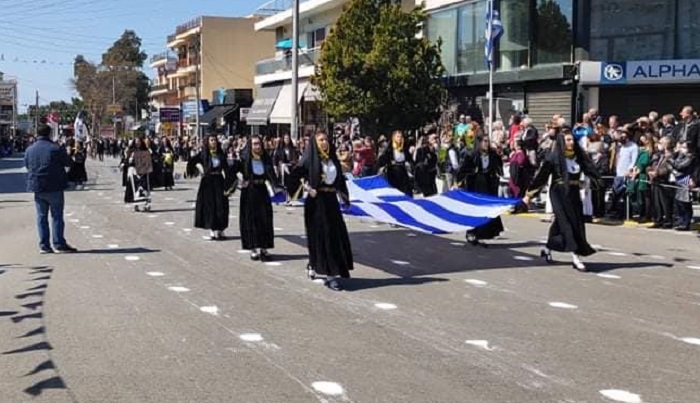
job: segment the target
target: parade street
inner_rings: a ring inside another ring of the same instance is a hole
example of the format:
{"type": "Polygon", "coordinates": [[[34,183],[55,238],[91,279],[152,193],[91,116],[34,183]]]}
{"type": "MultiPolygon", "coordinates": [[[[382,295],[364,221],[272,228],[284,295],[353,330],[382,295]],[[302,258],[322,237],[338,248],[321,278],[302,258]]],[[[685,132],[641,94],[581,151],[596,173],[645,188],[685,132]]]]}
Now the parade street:
{"type": "Polygon", "coordinates": [[[124,207],[118,160],[88,161],[89,182],[83,191],[66,192],[66,239],[81,253],[68,255],[38,253],[33,195],[26,192],[21,158],[0,159],[0,402],[271,402],[345,402],[564,403],[603,402],[690,403],[700,401],[700,252],[696,233],[594,225],[587,226],[588,238],[600,252],[585,260],[593,273],[573,271],[569,255],[553,255],[563,263],[547,265],[538,254],[549,225],[532,216],[504,216],[505,233],[486,248],[467,246],[463,234],[433,236],[353,218],[346,218],[356,265],[344,292],[334,292],[305,278],[306,254],[302,207],[274,206],[276,237],[272,263],[253,262],[238,240],[238,194],[231,198],[231,218],[226,242],[203,241],[204,232],[193,228],[193,211],[199,179],[177,181],[174,191],[155,191],[151,211],[143,214],[124,207]]]}

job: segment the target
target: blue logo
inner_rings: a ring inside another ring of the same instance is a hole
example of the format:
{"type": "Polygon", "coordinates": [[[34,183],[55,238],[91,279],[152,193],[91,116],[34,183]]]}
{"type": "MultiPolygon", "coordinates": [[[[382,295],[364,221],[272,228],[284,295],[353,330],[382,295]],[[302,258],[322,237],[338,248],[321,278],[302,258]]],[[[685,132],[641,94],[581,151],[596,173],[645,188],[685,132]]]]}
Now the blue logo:
{"type": "Polygon", "coordinates": [[[615,62],[607,63],[603,62],[601,68],[601,84],[626,84],[626,63],[613,63],[615,62]]]}

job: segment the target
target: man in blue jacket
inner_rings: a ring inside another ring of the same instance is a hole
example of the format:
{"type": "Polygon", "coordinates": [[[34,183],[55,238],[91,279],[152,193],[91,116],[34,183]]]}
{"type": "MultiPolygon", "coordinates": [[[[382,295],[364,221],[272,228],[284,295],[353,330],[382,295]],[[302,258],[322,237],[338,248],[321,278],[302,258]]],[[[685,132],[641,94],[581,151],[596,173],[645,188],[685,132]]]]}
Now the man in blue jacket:
{"type": "Polygon", "coordinates": [[[67,187],[67,177],[65,169],[71,165],[71,161],[65,150],[51,140],[52,129],[46,125],[41,125],[38,130],[36,142],[25,151],[25,166],[28,172],[27,179],[27,192],[34,192],[35,205],[37,213],[37,224],[40,241],[40,253],[75,253],[76,249],[68,245],[64,237],[64,220],[63,216],[64,204],[64,192],[67,187]],[[49,211],[51,215],[51,231],[48,222],[49,211]],[[49,240],[52,234],[53,250],[49,240]]]}

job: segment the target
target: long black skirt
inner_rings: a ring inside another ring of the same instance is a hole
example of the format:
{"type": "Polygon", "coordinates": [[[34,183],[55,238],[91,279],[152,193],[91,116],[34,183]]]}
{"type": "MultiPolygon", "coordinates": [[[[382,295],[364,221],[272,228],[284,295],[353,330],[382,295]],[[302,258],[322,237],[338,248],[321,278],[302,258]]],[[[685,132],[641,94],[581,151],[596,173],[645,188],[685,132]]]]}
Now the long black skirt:
{"type": "Polygon", "coordinates": [[[164,166],[162,176],[162,186],[168,188],[170,188],[174,187],[174,180],[173,167],[164,166]]]}
{"type": "MultiPolygon", "coordinates": [[[[468,191],[487,195],[498,196],[498,187],[499,181],[498,177],[481,174],[477,174],[468,178],[468,191]]],[[[504,231],[504,227],[500,216],[491,220],[486,224],[467,232],[468,235],[473,235],[480,240],[490,240],[499,236],[504,231]]]]}
{"type": "Polygon", "coordinates": [[[204,175],[201,180],[197,196],[195,211],[195,220],[194,227],[216,231],[223,231],[228,227],[229,219],[229,203],[228,198],[224,195],[225,189],[224,178],[220,175],[204,175]]]}
{"type": "Polygon", "coordinates": [[[478,240],[490,240],[496,238],[504,231],[504,227],[500,216],[491,220],[486,224],[467,232],[469,233],[466,234],[475,236],[478,240]]]}
{"type": "Polygon", "coordinates": [[[390,165],[387,169],[386,174],[388,183],[393,187],[399,190],[403,193],[410,197],[413,197],[413,181],[409,177],[406,167],[403,165],[390,165]]]}
{"type": "Polygon", "coordinates": [[[353,259],[351,247],[346,225],[340,211],[340,206],[336,194],[328,192],[319,192],[315,198],[309,197],[305,200],[304,214],[309,254],[310,264],[318,274],[329,276],[338,276],[344,278],[350,278],[349,271],[353,269],[353,259]]]}
{"type": "Polygon", "coordinates": [[[85,162],[80,163],[73,163],[68,173],[68,179],[70,182],[79,183],[87,182],[88,178],[87,177],[87,173],[86,169],[85,162]]]}
{"type": "Polygon", "coordinates": [[[257,248],[269,249],[274,248],[274,237],[273,210],[267,187],[263,184],[258,185],[251,185],[241,191],[240,202],[239,225],[243,249],[250,250],[257,248]]]}
{"type": "Polygon", "coordinates": [[[579,186],[552,185],[550,189],[550,197],[552,208],[555,218],[549,230],[547,248],[559,252],[572,252],[581,256],[589,256],[596,252],[589,244],[586,238],[585,224],[583,216],[583,208],[581,199],[579,186]]]}

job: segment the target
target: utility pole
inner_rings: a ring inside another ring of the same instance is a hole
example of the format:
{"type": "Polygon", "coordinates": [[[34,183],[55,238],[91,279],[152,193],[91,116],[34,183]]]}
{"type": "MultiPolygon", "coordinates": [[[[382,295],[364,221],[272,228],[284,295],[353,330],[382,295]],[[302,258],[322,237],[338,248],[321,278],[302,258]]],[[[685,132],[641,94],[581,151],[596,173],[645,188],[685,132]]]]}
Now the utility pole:
{"type": "Polygon", "coordinates": [[[290,134],[292,138],[299,139],[298,120],[298,83],[299,79],[298,62],[299,22],[299,0],[293,0],[293,10],[292,14],[293,18],[292,53],[292,95],[291,106],[292,110],[291,117],[291,132],[290,134]]]}
{"type": "Polygon", "coordinates": [[[197,136],[198,141],[201,143],[202,138],[202,134],[200,128],[200,107],[201,103],[200,84],[200,75],[201,53],[201,35],[197,34],[194,39],[195,43],[196,62],[195,79],[196,107],[195,123],[197,136]]]}
{"type": "MultiPolygon", "coordinates": [[[[112,105],[116,105],[116,71],[113,65],[112,67],[113,71],[112,78],[112,105]]],[[[116,112],[113,112],[113,135],[116,140],[117,136],[117,129],[116,112]]]]}
{"type": "Polygon", "coordinates": [[[35,106],[35,126],[34,131],[36,136],[38,134],[39,120],[39,92],[37,89],[36,93],[35,106]]]}
{"type": "Polygon", "coordinates": [[[15,82],[12,93],[13,94],[12,109],[12,123],[13,127],[12,132],[13,137],[16,138],[17,132],[17,105],[18,107],[17,98],[17,83],[15,82]]]}

